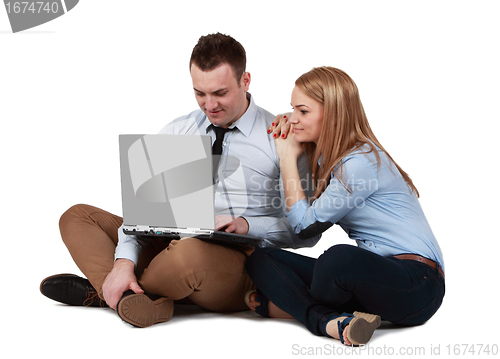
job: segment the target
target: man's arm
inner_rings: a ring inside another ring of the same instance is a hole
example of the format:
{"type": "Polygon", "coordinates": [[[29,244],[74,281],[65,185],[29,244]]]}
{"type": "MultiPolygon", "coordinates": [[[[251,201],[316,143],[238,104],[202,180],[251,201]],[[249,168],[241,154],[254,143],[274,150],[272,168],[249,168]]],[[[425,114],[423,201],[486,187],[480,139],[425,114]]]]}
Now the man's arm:
{"type": "Polygon", "coordinates": [[[137,281],[134,271],[141,253],[144,247],[149,241],[149,239],[141,238],[137,236],[127,235],[123,232],[123,225],[118,230],[118,235],[119,241],[115,253],[115,262],[113,268],[106,278],[103,284],[103,295],[106,302],[112,309],[116,309],[117,304],[125,291],[131,290],[137,293],[144,293],[137,281]]]}
{"type": "Polygon", "coordinates": [[[117,304],[125,291],[130,290],[134,291],[136,294],[144,292],[138,283],[134,272],[135,264],[131,261],[127,259],[117,259],[114,264],[113,268],[106,278],[103,284],[103,293],[104,299],[110,308],[117,310],[116,309],[117,304]]]}

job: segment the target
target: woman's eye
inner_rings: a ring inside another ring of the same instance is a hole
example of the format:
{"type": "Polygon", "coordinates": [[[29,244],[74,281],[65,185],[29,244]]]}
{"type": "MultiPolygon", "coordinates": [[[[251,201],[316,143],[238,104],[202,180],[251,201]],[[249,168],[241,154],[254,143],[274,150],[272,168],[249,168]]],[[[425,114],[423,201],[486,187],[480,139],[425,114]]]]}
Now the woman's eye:
{"type": "Polygon", "coordinates": [[[303,110],[299,111],[304,115],[307,114],[307,111],[303,110]]]}

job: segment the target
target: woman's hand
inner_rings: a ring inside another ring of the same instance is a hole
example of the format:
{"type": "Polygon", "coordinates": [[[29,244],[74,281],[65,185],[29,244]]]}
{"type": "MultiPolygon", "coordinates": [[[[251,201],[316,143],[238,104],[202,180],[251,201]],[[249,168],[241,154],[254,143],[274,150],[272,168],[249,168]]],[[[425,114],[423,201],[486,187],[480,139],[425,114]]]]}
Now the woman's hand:
{"type": "Polygon", "coordinates": [[[297,165],[297,159],[305,151],[305,145],[295,140],[295,135],[292,131],[286,138],[276,138],[275,141],[277,151],[280,161],[280,168],[283,180],[286,205],[288,212],[296,202],[306,198],[301,185],[300,177],[297,165]]]}
{"type": "Polygon", "coordinates": [[[287,159],[297,159],[304,151],[304,146],[300,143],[294,140],[293,132],[293,127],[289,120],[292,113],[279,114],[281,115],[276,116],[271,126],[269,127],[268,132],[275,140],[278,155],[280,160],[287,159]]]}
{"type": "Polygon", "coordinates": [[[268,132],[270,134],[275,138],[286,138],[288,135],[290,130],[291,124],[290,126],[289,120],[291,116],[291,113],[284,113],[286,114],[281,114],[276,116],[271,126],[269,127],[268,132]]]}
{"type": "Polygon", "coordinates": [[[277,153],[281,161],[286,161],[291,160],[296,162],[298,158],[304,152],[305,148],[304,144],[300,143],[301,142],[296,141],[293,132],[290,132],[285,138],[281,137],[275,139],[277,153]]]}

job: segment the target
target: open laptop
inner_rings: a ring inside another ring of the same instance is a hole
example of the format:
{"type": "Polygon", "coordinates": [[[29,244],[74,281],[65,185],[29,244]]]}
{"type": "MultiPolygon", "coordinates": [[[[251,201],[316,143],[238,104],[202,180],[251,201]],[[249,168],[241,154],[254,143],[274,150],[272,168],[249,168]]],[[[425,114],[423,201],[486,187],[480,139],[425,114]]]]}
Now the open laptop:
{"type": "Polygon", "coordinates": [[[171,239],[178,239],[184,237],[194,237],[221,243],[247,245],[257,247],[261,245],[262,239],[256,237],[215,230],[214,191],[212,169],[211,137],[207,135],[175,135],[158,134],[154,135],[119,135],[123,217],[123,230],[125,234],[167,237],[171,239]]]}

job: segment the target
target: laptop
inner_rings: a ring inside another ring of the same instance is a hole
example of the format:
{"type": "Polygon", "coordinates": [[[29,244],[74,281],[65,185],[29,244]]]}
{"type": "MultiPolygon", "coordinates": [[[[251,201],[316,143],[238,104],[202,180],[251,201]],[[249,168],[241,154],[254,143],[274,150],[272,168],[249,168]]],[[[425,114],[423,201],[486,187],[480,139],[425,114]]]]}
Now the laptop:
{"type": "Polygon", "coordinates": [[[232,244],[258,247],[263,243],[261,238],[215,230],[214,186],[213,181],[211,137],[207,135],[169,135],[165,134],[145,135],[119,135],[123,217],[123,230],[125,234],[144,236],[163,237],[167,239],[179,239],[185,237],[192,237],[224,244],[232,244]]]}

